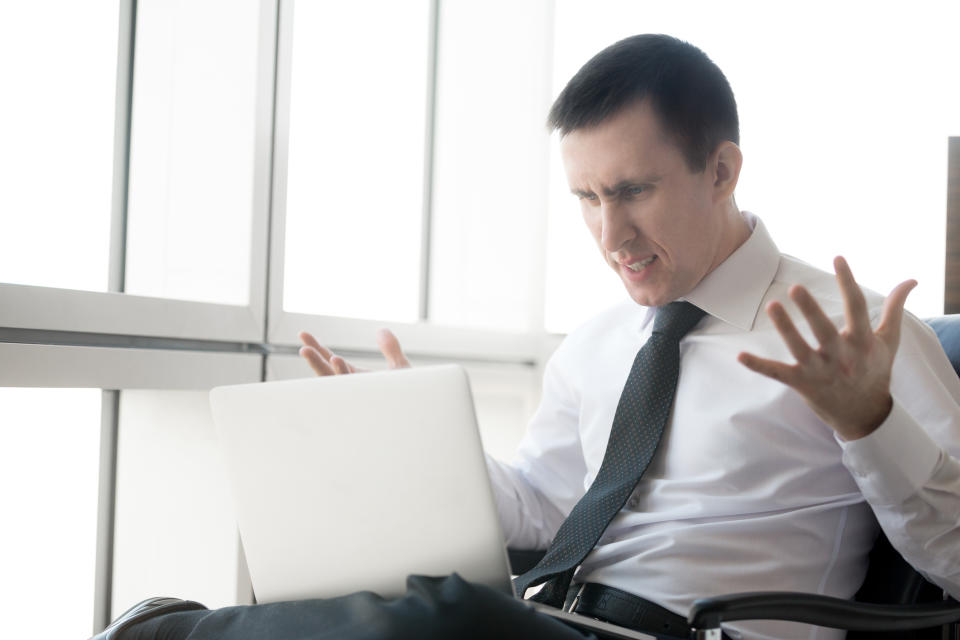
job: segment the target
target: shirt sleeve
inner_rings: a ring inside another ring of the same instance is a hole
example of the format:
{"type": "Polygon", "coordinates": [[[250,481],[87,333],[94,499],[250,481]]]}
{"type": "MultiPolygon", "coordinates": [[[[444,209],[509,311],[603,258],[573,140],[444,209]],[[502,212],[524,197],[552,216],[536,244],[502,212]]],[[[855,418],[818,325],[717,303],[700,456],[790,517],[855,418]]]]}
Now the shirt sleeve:
{"type": "Polygon", "coordinates": [[[566,517],[583,494],[586,471],[578,425],[578,399],[562,372],[557,353],[548,362],[545,371],[541,404],[530,422],[513,461],[506,463],[487,455],[487,464],[501,521],[508,546],[518,549],[545,549],[566,517]]]}
{"type": "Polygon", "coordinates": [[[875,432],[861,439],[843,443],[843,463],[850,471],[892,545],[922,574],[956,598],[960,596],[960,441],[960,406],[957,402],[960,386],[956,375],[936,341],[912,323],[912,328],[906,325],[901,348],[907,350],[895,365],[892,391],[894,406],[889,416],[875,432]]]}

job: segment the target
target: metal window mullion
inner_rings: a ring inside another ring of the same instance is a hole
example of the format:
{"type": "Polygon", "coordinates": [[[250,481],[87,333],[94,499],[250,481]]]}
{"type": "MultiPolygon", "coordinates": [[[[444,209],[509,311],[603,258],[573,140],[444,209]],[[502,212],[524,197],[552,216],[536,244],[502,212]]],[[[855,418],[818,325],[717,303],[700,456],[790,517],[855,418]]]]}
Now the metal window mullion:
{"type": "Polygon", "coordinates": [[[98,502],[93,634],[100,632],[110,623],[112,604],[115,514],[116,505],[117,445],[119,421],[119,400],[120,392],[116,390],[104,390],[102,394],[98,502]]]}
{"type": "Polygon", "coordinates": [[[121,0],[120,7],[115,112],[114,157],[110,251],[108,292],[123,292],[125,284],[126,241],[128,210],[130,143],[131,133],[137,0],[121,0]]]}
{"type": "MultiPolygon", "coordinates": [[[[264,198],[256,198],[256,206],[263,206],[265,210],[263,222],[258,228],[263,230],[263,238],[253,234],[252,243],[263,249],[262,261],[251,259],[251,271],[260,267],[262,281],[261,298],[255,302],[252,298],[255,292],[251,286],[251,306],[260,311],[262,331],[261,344],[260,381],[267,381],[268,354],[275,350],[269,344],[271,314],[281,305],[274,305],[271,296],[280,294],[272,289],[273,260],[283,261],[282,243],[276,252],[274,246],[274,215],[285,216],[286,130],[289,120],[289,55],[281,57],[281,45],[289,48],[292,31],[289,27],[289,12],[293,6],[282,7],[283,0],[261,0],[259,65],[257,113],[258,129],[268,132],[268,142],[264,145],[257,144],[257,154],[265,154],[265,158],[257,158],[257,181],[265,190],[264,198]],[[278,104],[285,108],[283,116],[283,195],[282,213],[277,213],[278,104]],[[286,82],[280,87],[281,70],[286,82]]],[[[237,566],[235,597],[237,604],[254,604],[255,600],[251,579],[239,530],[237,534],[237,566]]],[[[259,253],[256,246],[251,253],[252,258],[259,253]]]]}
{"type": "Polygon", "coordinates": [[[425,117],[423,175],[422,217],[419,316],[421,322],[429,319],[433,204],[437,92],[440,0],[431,0],[429,10],[427,72],[427,92],[425,104],[425,117]]]}
{"type": "MultiPolygon", "coordinates": [[[[110,252],[108,282],[108,292],[124,292],[125,280],[130,153],[137,9],[137,0],[121,0],[119,7],[118,50],[116,84],[115,119],[110,252]]],[[[112,612],[112,603],[116,498],[117,443],[119,425],[119,390],[104,390],[102,394],[96,543],[94,591],[93,634],[97,634],[109,624],[112,612]]]]}
{"type": "Polygon", "coordinates": [[[280,0],[260,0],[258,18],[257,65],[255,120],[253,214],[250,243],[250,278],[249,307],[259,327],[259,341],[268,342],[270,313],[272,240],[272,218],[274,207],[274,181],[276,150],[277,115],[277,84],[280,11],[280,0]]]}
{"type": "Polygon", "coordinates": [[[295,6],[293,0],[277,0],[276,37],[273,90],[271,185],[269,215],[269,245],[267,265],[266,311],[264,342],[268,343],[274,339],[275,327],[283,321],[284,313],[282,305],[284,278],[286,201],[290,113],[290,92],[292,60],[293,16],[295,6]]]}

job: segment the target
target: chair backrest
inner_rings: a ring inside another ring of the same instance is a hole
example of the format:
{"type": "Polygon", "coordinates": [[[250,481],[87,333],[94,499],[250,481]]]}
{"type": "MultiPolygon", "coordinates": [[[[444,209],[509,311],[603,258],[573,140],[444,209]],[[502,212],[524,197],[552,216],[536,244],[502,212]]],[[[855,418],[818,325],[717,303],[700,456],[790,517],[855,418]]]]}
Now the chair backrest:
{"type": "MultiPolygon", "coordinates": [[[[899,605],[938,601],[942,599],[942,590],[924,579],[917,571],[913,569],[891,545],[885,536],[881,533],[870,555],[868,572],[863,584],[854,599],[858,601],[899,605]]],[[[960,377],[960,314],[934,318],[925,320],[934,330],[955,371],[960,377]]],[[[901,638],[940,638],[939,629],[927,630],[911,635],[901,632],[894,637],[901,638]]],[[[847,635],[849,640],[868,637],[877,638],[877,634],[859,635],[853,632],[847,635]]]]}
{"type": "Polygon", "coordinates": [[[954,314],[927,319],[926,323],[933,328],[946,354],[958,376],[960,376],[960,314],[954,314]]]}

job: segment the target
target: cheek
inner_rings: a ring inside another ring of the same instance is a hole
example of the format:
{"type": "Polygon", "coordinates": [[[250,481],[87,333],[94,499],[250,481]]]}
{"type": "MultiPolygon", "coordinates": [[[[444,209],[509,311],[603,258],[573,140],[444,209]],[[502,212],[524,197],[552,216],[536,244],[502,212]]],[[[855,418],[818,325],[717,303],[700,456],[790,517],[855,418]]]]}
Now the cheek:
{"type": "Polygon", "coordinates": [[[583,204],[581,208],[582,217],[586,226],[593,237],[598,243],[601,237],[602,229],[601,218],[598,212],[583,204]]]}

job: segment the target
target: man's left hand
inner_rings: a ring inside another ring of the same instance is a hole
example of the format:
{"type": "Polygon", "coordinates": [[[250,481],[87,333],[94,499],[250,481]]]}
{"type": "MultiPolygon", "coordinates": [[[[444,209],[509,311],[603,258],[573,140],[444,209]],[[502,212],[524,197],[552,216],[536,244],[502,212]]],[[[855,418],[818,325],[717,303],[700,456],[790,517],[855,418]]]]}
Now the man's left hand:
{"type": "Polygon", "coordinates": [[[885,301],[880,322],[875,331],[871,327],[866,301],[845,260],[838,256],[834,262],[837,280],[843,296],[846,326],[840,331],[823,311],[808,290],[798,284],[789,289],[789,296],[801,310],[819,344],[818,348],[812,348],[801,335],[781,303],[772,301],[765,309],[797,363],[791,364],[763,358],[744,352],[739,354],[738,361],[754,371],[784,383],[798,392],[818,416],[845,440],[854,440],[870,434],[883,423],[892,408],[890,381],[893,362],[899,343],[904,303],[917,281],[908,280],[895,287],[885,301]]]}

